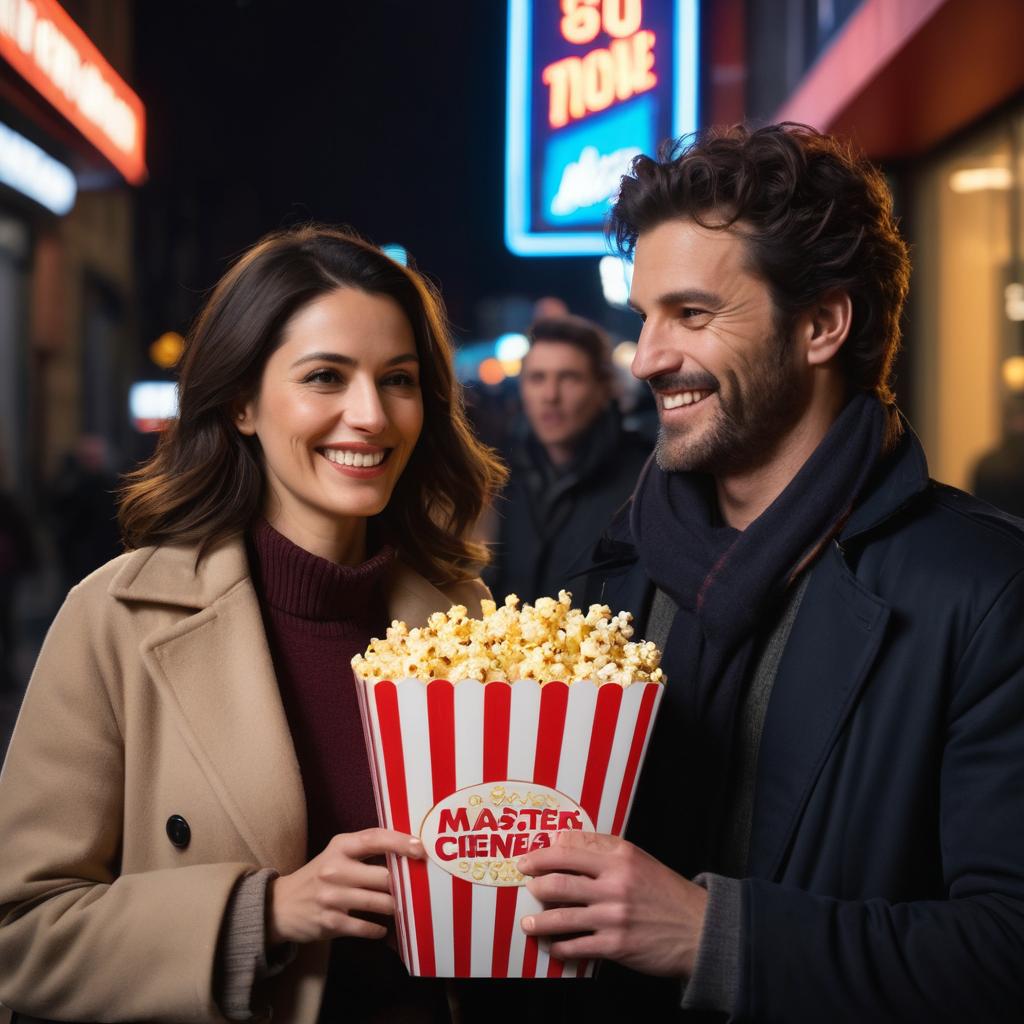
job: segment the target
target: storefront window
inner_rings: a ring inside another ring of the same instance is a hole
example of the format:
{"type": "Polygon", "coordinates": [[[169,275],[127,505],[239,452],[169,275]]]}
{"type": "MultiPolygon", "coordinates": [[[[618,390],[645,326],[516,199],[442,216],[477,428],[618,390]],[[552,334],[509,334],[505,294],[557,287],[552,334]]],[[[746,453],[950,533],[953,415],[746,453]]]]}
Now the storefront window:
{"type": "Polygon", "coordinates": [[[969,490],[977,459],[1001,442],[1006,404],[1014,393],[1024,393],[1024,288],[1021,143],[1024,136],[1024,110],[1018,110],[926,162],[914,179],[912,220],[914,272],[909,364],[912,368],[913,420],[925,446],[933,477],[969,490]]]}

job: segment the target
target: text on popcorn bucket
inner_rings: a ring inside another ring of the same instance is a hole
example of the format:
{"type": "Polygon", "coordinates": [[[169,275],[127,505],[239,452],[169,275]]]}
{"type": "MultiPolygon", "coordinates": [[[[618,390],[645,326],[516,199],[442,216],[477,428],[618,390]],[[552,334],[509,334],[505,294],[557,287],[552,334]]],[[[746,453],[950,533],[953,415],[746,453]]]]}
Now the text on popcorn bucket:
{"type": "Polygon", "coordinates": [[[526,879],[515,867],[515,860],[533,850],[550,846],[559,830],[596,831],[586,811],[564,794],[539,784],[507,781],[503,783],[487,783],[465,788],[448,795],[431,810],[424,820],[419,836],[429,857],[447,872],[478,884],[497,886],[522,885],[526,879]]]}

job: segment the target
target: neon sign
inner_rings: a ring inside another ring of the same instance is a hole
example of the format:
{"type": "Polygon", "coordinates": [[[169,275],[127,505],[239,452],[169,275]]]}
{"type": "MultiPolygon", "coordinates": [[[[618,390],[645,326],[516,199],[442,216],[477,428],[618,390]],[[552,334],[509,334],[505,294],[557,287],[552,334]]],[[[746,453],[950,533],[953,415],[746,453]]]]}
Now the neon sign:
{"type": "Polygon", "coordinates": [[[609,204],[635,155],[654,152],[661,140],[686,134],[697,129],[698,0],[509,0],[505,223],[506,245],[520,256],[601,255],[608,252],[603,227],[609,204]]]}
{"type": "Polygon", "coordinates": [[[139,184],[147,178],[144,156],[145,110],[140,99],[111,67],[88,37],[55,0],[0,0],[0,55],[83,134],[118,170],[131,184],[139,184]]]}

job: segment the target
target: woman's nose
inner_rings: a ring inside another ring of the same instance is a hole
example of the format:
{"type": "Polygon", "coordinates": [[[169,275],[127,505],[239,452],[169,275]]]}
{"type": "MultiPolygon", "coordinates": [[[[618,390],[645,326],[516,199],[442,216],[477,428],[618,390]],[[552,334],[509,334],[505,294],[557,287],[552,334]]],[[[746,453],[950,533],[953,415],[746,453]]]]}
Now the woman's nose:
{"type": "Polygon", "coordinates": [[[382,432],[388,426],[388,418],[375,382],[353,380],[345,392],[343,415],[345,422],[354,429],[373,434],[382,432]]]}

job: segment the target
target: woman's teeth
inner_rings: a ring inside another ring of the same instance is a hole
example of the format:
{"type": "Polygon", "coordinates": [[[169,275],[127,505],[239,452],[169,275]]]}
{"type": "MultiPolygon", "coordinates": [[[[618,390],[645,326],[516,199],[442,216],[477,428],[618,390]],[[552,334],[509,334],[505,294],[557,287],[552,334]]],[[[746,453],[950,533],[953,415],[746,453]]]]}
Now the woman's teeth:
{"type": "Polygon", "coordinates": [[[668,410],[696,403],[708,397],[713,392],[709,391],[687,391],[679,393],[662,396],[662,405],[664,409],[668,410]]]}
{"type": "Polygon", "coordinates": [[[378,466],[384,459],[387,453],[385,450],[377,453],[360,453],[348,451],[329,449],[321,449],[322,453],[328,460],[338,464],[353,467],[363,467],[368,468],[378,466]]]}

